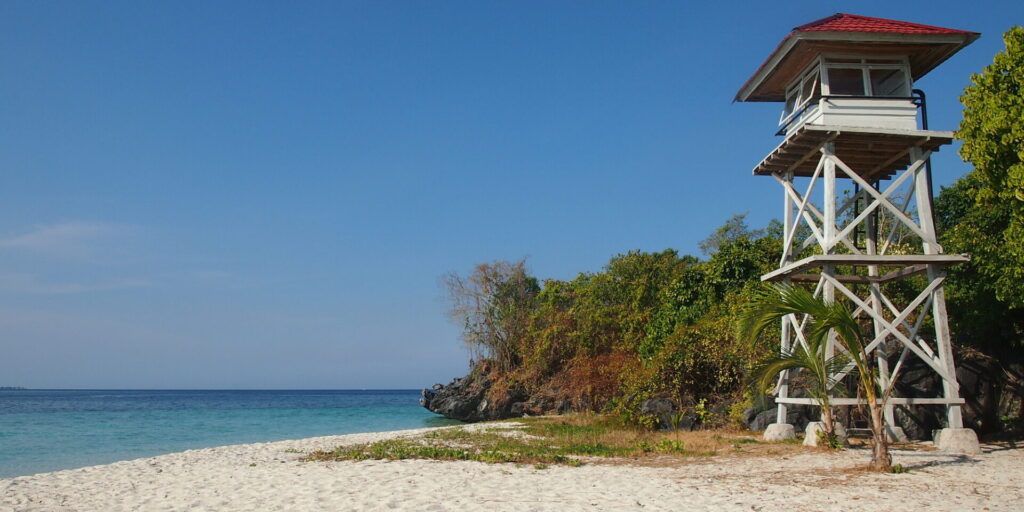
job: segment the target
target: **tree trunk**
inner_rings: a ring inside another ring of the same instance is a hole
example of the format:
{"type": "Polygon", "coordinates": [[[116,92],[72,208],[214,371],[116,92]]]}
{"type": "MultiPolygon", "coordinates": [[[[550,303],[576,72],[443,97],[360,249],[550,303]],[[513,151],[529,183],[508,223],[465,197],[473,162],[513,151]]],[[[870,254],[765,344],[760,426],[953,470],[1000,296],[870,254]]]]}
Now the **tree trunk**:
{"type": "Polygon", "coordinates": [[[821,409],[821,414],[823,426],[825,431],[827,435],[831,436],[835,434],[834,425],[834,421],[832,411],[830,406],[823,406],[821,409]]]}
{"type": "Polygon", "coordinates": [[[888,442],[885,430],[885,422],[883,412],[883,407],[874,399],[869,399],[869,405],[871,417],[871,426],[873,441],[873,456],[871,464],[871,469],[875,471],[892,473],[891,458],[888,448],[888,442]]]}

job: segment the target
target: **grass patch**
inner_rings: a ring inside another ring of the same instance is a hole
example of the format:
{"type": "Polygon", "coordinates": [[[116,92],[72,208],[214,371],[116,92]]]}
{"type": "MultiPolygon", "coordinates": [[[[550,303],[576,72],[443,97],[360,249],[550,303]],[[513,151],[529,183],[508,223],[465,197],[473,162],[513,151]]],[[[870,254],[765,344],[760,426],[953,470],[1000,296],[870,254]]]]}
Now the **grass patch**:
{"type": "Polygon", "coordinates": [[[553,464],[579,466],[585,463],[616,460],[675,459],[712,456],[723,451],[734,453],[760,448],[761,443],[753,439],[710,431],[665,433],[653,432],[624,427],[603,416],[588,414],[551,417],[529,418],[494,424],[493,428],[471,429],[460,427],[433,431],[420,436],[339,447],[334,450],[313,452],[307,459],[314,461],[340,461],[425,459],[434,460],[460,460],[499,463],[530,464],[539,470],[553,464]]]}

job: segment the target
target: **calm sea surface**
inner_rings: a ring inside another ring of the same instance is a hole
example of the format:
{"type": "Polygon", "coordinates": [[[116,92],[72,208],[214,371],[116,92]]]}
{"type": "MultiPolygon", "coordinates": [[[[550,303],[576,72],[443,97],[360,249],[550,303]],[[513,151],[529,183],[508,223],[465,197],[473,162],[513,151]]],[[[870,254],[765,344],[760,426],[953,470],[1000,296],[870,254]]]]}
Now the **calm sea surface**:
{"type": "Polygon", "coordinates": [[[419,390],[308,390],[294,391],[154,390],[22,390],[0,392],[0,478],[101,464],[197,448],[244,443],[264,442],[318,436],[439,426],[456,423],[433,414],[418,406],[419,390]]]}

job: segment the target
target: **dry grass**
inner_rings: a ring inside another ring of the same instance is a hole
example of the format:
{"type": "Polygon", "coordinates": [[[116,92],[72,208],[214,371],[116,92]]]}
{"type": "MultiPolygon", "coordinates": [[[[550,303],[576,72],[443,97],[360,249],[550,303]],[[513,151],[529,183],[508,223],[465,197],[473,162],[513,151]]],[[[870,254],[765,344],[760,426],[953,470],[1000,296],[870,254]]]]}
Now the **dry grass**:
{"type": "Polygon", "coordinates": [[[655,466],[674,465],[703,460],[722,454],[756,456],[779,455],[809,450],[795,442],[769,443],[761,441],[750,432],[729,431],[655,432],[624,427],[603,416],[591,414],[528,418],[467,428],[461,427],[433,431],[418,437],[388,440],[370,444],[340,447],[332,451],[310,453],[309,460],[420,459],[449,460],[471,460],[491,463],[508,462],[534,465],[540,469],[550,464],[580,465],[586,463],[651,465],[655,466]]]}

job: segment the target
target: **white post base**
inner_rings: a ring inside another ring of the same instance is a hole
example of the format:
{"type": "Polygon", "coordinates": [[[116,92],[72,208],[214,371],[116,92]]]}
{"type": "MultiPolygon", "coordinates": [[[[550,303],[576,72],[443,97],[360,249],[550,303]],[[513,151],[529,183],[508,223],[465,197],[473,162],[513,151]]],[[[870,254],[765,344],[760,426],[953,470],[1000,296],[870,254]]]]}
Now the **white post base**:
{"type": "Polygon", "coordinates": [[[766,441],[780,441],[795,438],[795,429],[793,425],[784,423],[772,423],[767,426],[764,433],[763,438],[766,441]]]}
{"type": "MultiPolygon", "coordinates": [[[[819,446],[821,442],[818,436],[819,431],[824,431],[824,423],[819,421],[820,422],[812,422],[808,424],[805,430],[805,437],[803,443],[806,446],[819,446]]],[[[847,431],[843,425],[839,423],[834,423],[833,426],[835,435],[837,436],[841,444],[846,445],[848,437],[847,431]]]]}
{"type": "Polygon", "coordinates": [[[933,442],[938,449],[944,452],[948,453],[970,455],[976,455],[981,453],[980,447],[977,435],[973,429],[965,428],[946,428],[938,431],[934,436],[933,442]]]}
{"type": "Polygon", "coordinates": [[[886,425],[885,429],[888,442],[905,443],[909,440],[902,427],[897,427],[886,425]]]}

